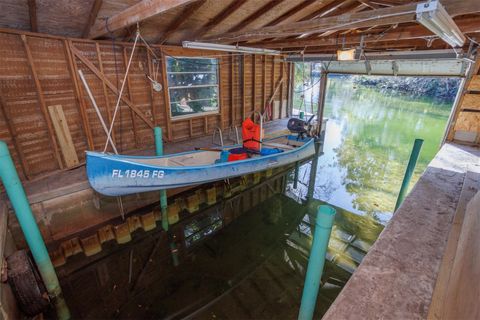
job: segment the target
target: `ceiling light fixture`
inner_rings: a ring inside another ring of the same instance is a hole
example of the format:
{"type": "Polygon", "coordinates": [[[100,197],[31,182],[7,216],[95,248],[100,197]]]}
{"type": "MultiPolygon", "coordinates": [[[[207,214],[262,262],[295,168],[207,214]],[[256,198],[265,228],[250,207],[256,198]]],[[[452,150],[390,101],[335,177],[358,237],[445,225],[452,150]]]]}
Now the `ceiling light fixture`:
{"type": "Polygon", "coordinates": [[[243,46],[227,45],[213,43],[199,42],[187,41],[183,41],[182,44],[183,48],[199,49],[208,50],[224,51],[231,52],[235,52],[253,54],[279,55],[282,53],[276,50],[267,49],[261,48],[247,47],[243,46]]]}
{"type": "Polygon", "coordinates": [[[432,0],[417,5],[416,12],[416,20],[443,40],[453,47],[461,47],[466,42],[466,38],[442,5],[438,0],[432,0]]]}

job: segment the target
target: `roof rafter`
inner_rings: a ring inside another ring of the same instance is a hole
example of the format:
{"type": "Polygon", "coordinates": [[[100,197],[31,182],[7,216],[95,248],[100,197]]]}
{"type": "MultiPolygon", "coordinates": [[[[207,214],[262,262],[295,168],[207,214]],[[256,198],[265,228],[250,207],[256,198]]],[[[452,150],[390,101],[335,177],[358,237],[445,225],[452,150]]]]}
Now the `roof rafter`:
{"type": "MultiPolygon", "coordinates": [[[[434,36],[429,30],[418,25],[414,25],[412,26],[400,27],[393,29],[389,32],[385,32],[373,34],[361,34],[342,37],[341,42],[347,45],[352,45],[359,44],[363,35],[365,43],[420,39],[434,36]]],[[[252,46],[276,49],[316,46],[334,46],[339,44],[339,39],[336,37],[321,38],[317,37],[312,37],[303,39],[289,40],[285,39],[263,43],[252,43],[252,46]]],[[[480,19],[476,18],[463,18],[461,19],[457,19],[456,22],[462,32],[467,33],[475,33],[480,32],[480,19]]]]}
{"type": "Polygon", "coordinates": [[[194,39],[202,36],[212,29],[227,18],[232,14],[246,2],[248,1],[246,0],[234,0],[232,3],[214,17],[195,34],[194,39]]]}
{"type": "Polygon", "coordinates": [[[31,30],[33,32],[38,32],[37,15],[36,4],[36,0],[28,0],[29,15],[31,30]]]}
{"type": "Polygon", "coordinates": [[[178,30],[178,29],[183,23],[187,21],[189,17],[195,13],[203,4],[205,4],[206,0],[200,0],[187,6],[167,27],[165,32],[157,39],[152,42],[157,43],[163,44],[174,32],[178,30]]]}
{"type": "Polygon", "coordinates": [[[103,3],[103,0],[95,0],[90,11],[88,21],[86,25],[82,34],[83,39],[84,38],[88,37],[91,28],[95,22],[97,18],[98,14],[103,3]]]}
{"type": "Polygon", "coordinates": [[[235,32],[243,29],[268,11],[274,8],[283,2],[285,1],[283,0],[271,0],[268,2],[259,9],[254,12],[245,18],[237,24],[228,30],[227,32],[235,32]]]}
{"type": "MultiPolygon", "coordinates": [[[[227,33],[217,36],[209,37],[205,40],[220,42],[235,42],[257,40],[268,38],[274,38],[305,34],[309,34],[323,32],[332,30],[336,31],[357,28],[366,28],[377,25],[392,25],[400,23],[416,22],[415,15],[416,3],[412,3],[405,5],[385,8],[354,13],[347,13],[342,15],[304,21],[278,26],[267,27],[240,32],[227,33]]],[[[455,16],[480,12],[480,1],[476,0],[451,0],[444,3],[450,15],[455,16]]]]}
{"type": "Polygon", "coordinates": [[[116,15],[109,17],[105,23],[101,22],[101,23],[98,22],[94,24],[88,38],[93,39],[100,37],[110,32],[113,32],[119,29],[125,28],[140,22],[151,17],[193,2],[197,1],[199,0],[144,0],[134,5],[129,7],[116,15]]]}

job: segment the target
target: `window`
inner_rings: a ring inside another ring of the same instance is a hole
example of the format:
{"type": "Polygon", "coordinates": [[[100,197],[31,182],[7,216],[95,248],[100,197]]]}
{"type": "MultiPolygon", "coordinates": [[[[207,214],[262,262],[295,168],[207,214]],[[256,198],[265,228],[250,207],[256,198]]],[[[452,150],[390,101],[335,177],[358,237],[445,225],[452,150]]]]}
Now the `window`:
{"type": "Polygon", "coordinates": [[[185,58],[167,57],[167,70],[168,86],[170,101],[170,110],[172,118],[184,116],[200,115],[203,113],[218,113],[219,109],[218,100],[219,85],[218,87],[218,60],[210,58],[185,58]]]}

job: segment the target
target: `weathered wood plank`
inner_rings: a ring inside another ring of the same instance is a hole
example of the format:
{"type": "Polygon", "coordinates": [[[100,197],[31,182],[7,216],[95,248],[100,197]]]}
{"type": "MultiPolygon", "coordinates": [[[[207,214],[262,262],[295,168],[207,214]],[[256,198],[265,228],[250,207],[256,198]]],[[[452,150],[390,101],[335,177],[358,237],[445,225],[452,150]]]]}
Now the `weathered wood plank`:
{"type": "Polygon", "coordinates": [[[474,110],[480,110],[480,94],[466,93],[468,94],[465,94],[462,102],[462,106],[461,109],[463,110],[467,109],[474,110]]]}
{"type": "Polygon", "coordinates": [[[79,162],[75,148],[67,122],[61,105],[54,105],[52,106],[48,106],[49,111],[55,131],[66,166],[69,168],[77,166],[79,162]]]}
{"type": "Polygon", "coordinates": [[[429,308],[428,319],[442,319],[442,316],[445,300],[456,252],[464,221],[467,204],[475,195],[480,189],[480,172],[467,171],[463,184],[452,225],[449,234],[448,240],[433,293],[432,302],[429,308]]]}
{"type": "Polygon", "coordinates": [[[28,0],[29,15],[30,21],[31,31],[34,32],[38,32],[37,10],[36,7],[36,0],[28,0]]]}
{"type": "Polygon", "coordinates": [[[472,91],[480,91],[480,75],[474,75],[471,80],[468,86],[467,90],[472,91]]]}
{"type": "Polygon", "coordinates": [[[456,253],[452,268],[444,305],[443,319],[480,319],[480,305],[478,302],[480,295],[480,206],[480,191],[474,197],[467,206],[456,253]]]}

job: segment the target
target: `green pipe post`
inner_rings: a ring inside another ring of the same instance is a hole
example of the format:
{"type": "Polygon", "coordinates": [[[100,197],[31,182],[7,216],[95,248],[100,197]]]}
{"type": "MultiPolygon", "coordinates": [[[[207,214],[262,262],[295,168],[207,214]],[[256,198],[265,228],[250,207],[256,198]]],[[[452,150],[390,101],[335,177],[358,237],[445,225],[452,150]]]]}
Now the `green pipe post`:
{"type": "Polygon", "coordinates": [[[300,309],[298,317],[299,320],[311,320],[314,313],[323,270],[331,232],[335,217],[336,211],[333,207],[326,205],[320,205],[317,212],[314,235],[309,259],[307,269],[302,296],[300,309]]]}
{"type": "Polygon", "coordinates": [[[315,138],[314,144],[315,148],[315,152],[314,156],[312,160],[310,172],[309,183],[307,193],[307,201],[309,201],[313,200],[314,191],[315,187],[316,176],[318,164],[318,161],[320,153],[320,147],[321,141],[317,138],[315,138]]]}
{"type": "Polygon", "coordinates": [[[407,167],[405,173],[400,190],[398,196],[395,206],[394,212],[399,208],[403,201],[406,195],[407,190],[416,166],[417,161],[424,141],[423,139],[415,139],[413,147],[407,167]]]}
{"type": "MultiPolygon", "coordinates": [[[[160,193],[160,204],[162,216],[162,226],[165,231],[168,231],[169,227],[167,209],[167,199],[166,190],[161,190],[160,193]]],[[[159,127],[154,127],[155,146],[156,150],[156,155],[158,156],[162,156],[163,154],[163,150],[162,129],[159,127]]]]}
{"type": "Polygon", "coordinates": [[[23,233],[48,292],[54,302],[59,319],[70,319],[70,313],[67,305],[63,297],[62,291],[54,268],[49,256],[48,252],[33,214],[26,195],[11,157],[7,144],[0,140],[0,176],[23,233]]]}

